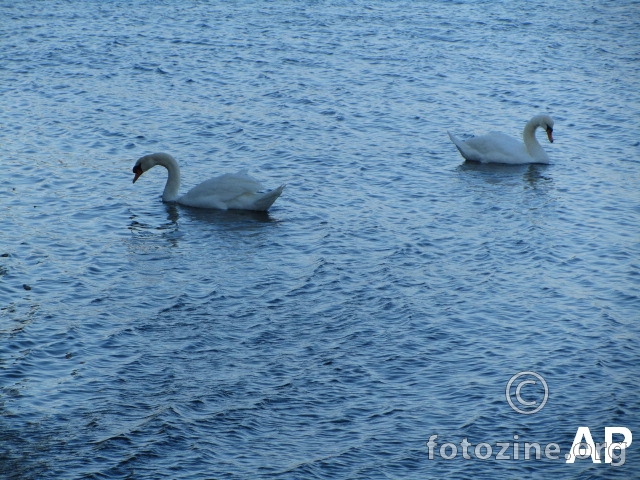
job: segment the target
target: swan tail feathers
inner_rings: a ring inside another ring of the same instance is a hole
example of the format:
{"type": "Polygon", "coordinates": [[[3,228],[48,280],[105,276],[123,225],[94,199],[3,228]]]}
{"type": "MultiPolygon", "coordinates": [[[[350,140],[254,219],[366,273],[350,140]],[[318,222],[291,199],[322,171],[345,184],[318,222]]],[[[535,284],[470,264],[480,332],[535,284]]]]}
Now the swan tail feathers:
{"type": "Polygon", "coordinates": [[[464,142],[463,142],[449,131],[447,131],[449,137],[452,142],[456,147],[463,157],[467,158],[466,154],[465,153],[464,142]]]}
{"type": "Polygon", "coordinates": [[[450,132],[448,130],[447,132],[452,142],[456,147],[465,160],[470,161],[481,161],[477,156],[474,149],[469,146],[466,142],[461,140],[450,132]]]}
{"type": "Polygon", "coordinates": [[[281,194],[286,185],[283,184],[277,188],[266,193],[259,198],[254,202],[254,210],[259,211],[267,211],[281,194]]]}

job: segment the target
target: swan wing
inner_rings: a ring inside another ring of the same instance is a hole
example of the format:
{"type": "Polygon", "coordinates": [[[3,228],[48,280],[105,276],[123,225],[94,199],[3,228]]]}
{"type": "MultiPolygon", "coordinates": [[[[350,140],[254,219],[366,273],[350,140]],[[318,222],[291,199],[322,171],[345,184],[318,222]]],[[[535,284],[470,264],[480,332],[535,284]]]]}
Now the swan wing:
{"type": "Polygon", "coordinates": [[[243,171],[242,172],[225,174],[205,181],[193,188],[177,201],[184,205],[203,208],[255,210],[266,211],[280,195],[284,186],[268,192],[258,192],[263,189],[261,183],[243,171]]]}
{"type": "Polygon", "coordinates": [[[484,163],[495,163],[514,164],[529,163],[533,160],[527,151],[524,143],[504,134],[497,132],[492,132],[488,134],[471,138],[467,140],[463,141],[450,134],[451,139],[466,160],[484,163]]]}
{"type": "Polygon", "coordinates": [[[281,186],[270,191],[243,195],[229,202],[228,208],[232,209],[236,209],[260,211],[267,211],[275,201],[281,194],[285,186],[286,185],[281,185],[281,186]]]}
{"type": "Polygon", "coordinates": [[[468,145],[487,159],[492,158],[505,158],[505,159],[517,157],[527,153],[524,143],[502,133],[497,132],[493,132],[488,134],[472,138],[466,142],[468,145]]]}
{"type": "Polygon", "coordinates": [[[200,197],[209,197],[214,196],[222,202],[227,202],[245,194],[257,193],[263,186],[255,179],[250,176],[245,172],[232,173],[224,174],[205,181],[197,185],[184,195],[180,200],[194,200],[200,197]]]}

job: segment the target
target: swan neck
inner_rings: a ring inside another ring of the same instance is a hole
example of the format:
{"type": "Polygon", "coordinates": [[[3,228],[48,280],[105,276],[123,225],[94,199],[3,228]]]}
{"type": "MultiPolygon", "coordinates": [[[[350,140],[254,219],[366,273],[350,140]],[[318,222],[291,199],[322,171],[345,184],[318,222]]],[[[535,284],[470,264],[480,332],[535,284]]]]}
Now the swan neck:
{"type": "Polygon", "coordinates": [[[538,127],[538,123],[533,121],[529,121],[525,126],[523,133],[523,139],[525,144],[529,145],[529,143],[538,143],[535,135],[535,131],[538,127]]]}
{"type": "Polygon", "coordinates": [[[535,132],[539,125],[536,119],[531,119],[525,126],[523,133],[523,140],[529,154],[534,158],[542,160],[546,159],[547,156],[542,147],[535,136],[535,132]]]}
{"type": "Polygon", "coordinates": [[[174,201],[179,197],[180,177],[180,170],[176,161],[171,157],[168,156],[158,159],[157,164],[165,167],[169,173],[162,197],[163,201],[168,202],[174,201]]]}

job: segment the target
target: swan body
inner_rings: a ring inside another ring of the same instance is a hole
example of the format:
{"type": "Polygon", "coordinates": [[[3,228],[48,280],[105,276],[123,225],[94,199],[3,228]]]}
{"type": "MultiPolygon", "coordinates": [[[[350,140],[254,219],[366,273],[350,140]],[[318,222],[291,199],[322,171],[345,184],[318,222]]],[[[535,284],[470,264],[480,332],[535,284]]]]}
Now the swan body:
{"type": "Polygon", "coordinates": [[[549,158],[535,137],[536,128],[540,127],[546,132],[549,142],[553,143],[553,120],[547,115],[537,115],[526,123],[523,133],[523,143],[505,134],[494,132],[484,135],[471,138],[467,140],[461,140],[448,132],[450,138],[466,161],[485,163],[522,164],[535,163],[549,163],[549,158]]]}
{"type": "Polygon", "coordinates": [[[262,185],[256,180],[243,171],[232,174],[225,174],[202,182],[183,195],[179,196],[180,178],[180,170],[177,162],[171,155],[164,153],[157,153],[144,156],[137,160],[133,168],[134,177],[133,182],[134,184],[143,173],[157,165],[167,168],[168,176],[162,197],[163,202],[173,202],[192,207],[218,209],[225,210],[229,209],[267,211],[283,191],[284,185],[270,191],[262,192],[262,185]]]}

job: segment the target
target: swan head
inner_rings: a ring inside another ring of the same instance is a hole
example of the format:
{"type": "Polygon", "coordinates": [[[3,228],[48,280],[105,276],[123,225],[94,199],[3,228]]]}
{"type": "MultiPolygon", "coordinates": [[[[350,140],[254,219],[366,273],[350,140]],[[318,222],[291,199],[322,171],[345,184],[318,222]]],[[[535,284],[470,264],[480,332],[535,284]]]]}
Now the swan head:
{"type": "Polygon", "coordinates": [[[132,170],[134,174],[133,184],[135,183],[142,174],[153,167],[157,165],[166,165],[170,163],[175,161],[171,155],[164,153],[155,153],[153,154],[145,155],[137,160],[132,170]]]}
{"type": "Polygon", "coordinates": [[[546,115],[539,115],[534,118],[538,126],[542,128],[546,132],[549,142],[553,144],[553,129],[554,121],[550,116],[546,115]]]}

